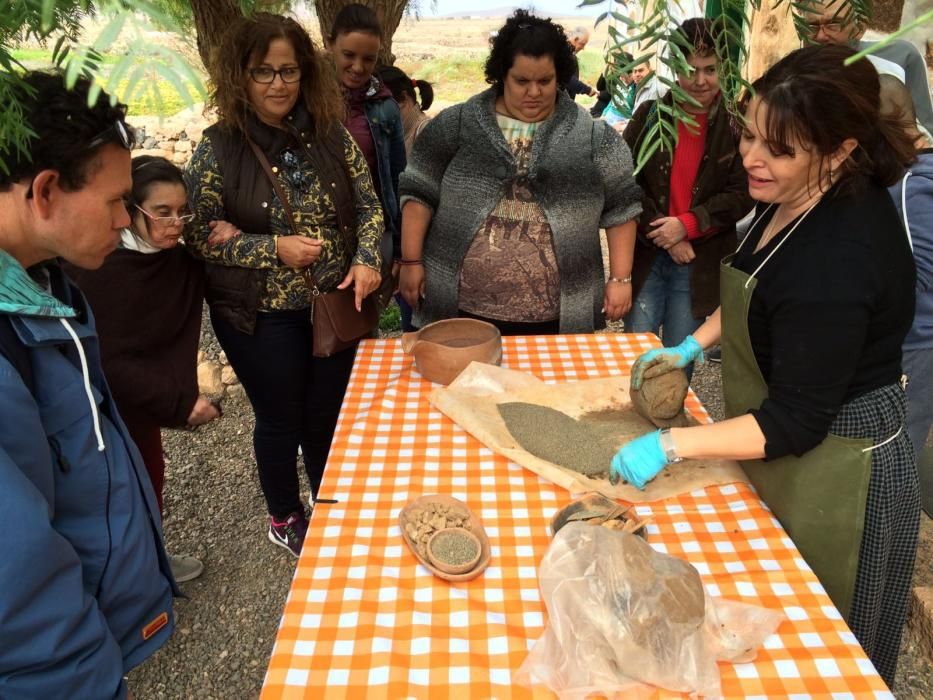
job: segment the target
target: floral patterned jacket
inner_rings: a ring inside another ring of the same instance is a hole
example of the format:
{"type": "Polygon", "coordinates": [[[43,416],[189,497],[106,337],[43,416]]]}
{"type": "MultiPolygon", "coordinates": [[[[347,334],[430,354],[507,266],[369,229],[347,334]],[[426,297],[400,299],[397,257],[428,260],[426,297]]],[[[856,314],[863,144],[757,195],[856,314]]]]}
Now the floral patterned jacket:
{"type": "MultiPolygon", "coordinates": [[[[253,119],[249,132],[266,154],[290,205],[300,234],[325,241],[321,257],[313,266],[313,273],[322,291],[331,291],[340,283],[351,265],[361,264],[379,270],[381,263],[379,248],[384,229],[382,209],[374,188],[364,156],[348,132],[341,127],[347,169],[352,185],[356,218],[356,248],[338,231],[335,204],[301,148],[286,131],[264,127],[253,119]]],[[[210,263],[263,271],[257,309],[266,311],[300,309],[310,307],[310,291],[304,271],[285,266],[277,257],[274,237],[293,235],[285,211],[274,190],[268,200],[255,203],[267,212],[265,228],[247,228],[228,212],[224,197],[225,179],[209,128],[197,147],[187,168],[186,179],[194,220],[185,238],[192,253],[210,263]],[[243,230],[241,234],[219,245],[208,244],[209,221],[229,220],[243,230]]],[[[297,108],[288,119],[294,119],[295,133],[305,135],[303,110],[297,108]]],[[[258,163],[244,163],[244,168],[259,168],[258,163]]],[[[241,173],[228,173],[227,177],[239,177],[241,173]]]]}

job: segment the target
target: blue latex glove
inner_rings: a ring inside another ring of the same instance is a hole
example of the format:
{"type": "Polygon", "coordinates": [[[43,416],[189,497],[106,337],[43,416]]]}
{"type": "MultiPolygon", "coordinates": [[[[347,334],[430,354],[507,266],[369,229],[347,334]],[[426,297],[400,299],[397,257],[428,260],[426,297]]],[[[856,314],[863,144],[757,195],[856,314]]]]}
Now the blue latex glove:
{"type": "Polygon", "coordinates": [[[641,490],[645,488],[646,483],[652,479],[669,463],[660,444],[660,430],[639,437],[629,442],[622,447],[612,460],[609,473],[609,482],[615,486],[621,478],[641,490]]]}
{"type": "Polygon", "coordinates": [[[643,380],[659,376],[676,369],[681,369],[698,359],[701,364],[704,360],[702,348],[693,335],[688,335],[679,345],[668,348],[658,348],[650,350],[639,357],[633,365],[632,374],[632,389],[640,390],[643,380]]]}

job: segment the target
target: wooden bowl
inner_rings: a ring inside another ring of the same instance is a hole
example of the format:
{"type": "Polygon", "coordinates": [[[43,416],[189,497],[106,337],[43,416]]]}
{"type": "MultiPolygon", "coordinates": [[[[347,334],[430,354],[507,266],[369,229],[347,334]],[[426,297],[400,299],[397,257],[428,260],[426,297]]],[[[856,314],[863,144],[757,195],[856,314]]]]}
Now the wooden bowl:
{"type": "Polygon", "coordinates": [[[436,568],[447,574],[463,574],[472,570],[478,563],[482,554],[482,545],[478,538],[469,531],[463,528],[452,527],[435,531],[427,543],[427,557],[436,568]],[[451,564],[438,557],[433,548],[440,538],[447,536],[461,537],[473,544],[475,548],[475,555],[468,561],[458,564],[451,564]]]}
{"type": "Polygon", "coordinates": [[[413,553],[418,561],[436,576],[451,582],[462,582],[471,580],[482,574],[489,564],[491,557],[491,550],[490,543],[481,522],[464,503],[452,497],[439,494],[421,496],[413,500],[406,505],[399,514],[399,521],[402,537],[413,553]],[[429,504],[439,504],[457,508],[467,514],[466,522],[469,526],[469,531],[476,536],[481,546],[481,553],[478,561],[472,569],[464,573],[458,574],[451,574],[441,570],[418,551],[417,544],[409,535],[406,528],[412,514],[429,504]]]}
{"type": "Polygon", "coordinates": [[[401,341],[403,351],[413,356],[419,373],[429,381],[445,385],[449,384],[473,361],[495,364],[501,363],[501,334],[495,326],[489,323],[473,319],[446,319],[425,326],[417,332],[403,334],[401,341]]]}

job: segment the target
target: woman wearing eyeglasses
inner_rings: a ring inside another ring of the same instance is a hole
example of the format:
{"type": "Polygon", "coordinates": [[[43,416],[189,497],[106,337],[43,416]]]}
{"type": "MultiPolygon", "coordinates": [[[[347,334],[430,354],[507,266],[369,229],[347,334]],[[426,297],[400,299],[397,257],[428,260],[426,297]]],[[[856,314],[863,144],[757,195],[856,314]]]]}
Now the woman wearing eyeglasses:
{"type": "MultiPolygon", "coordinates": [[[[196,366],[204,292],[203,264],[191,257],[183,244],[179,246],[185,225],[194,217],[188,212],[186,191],[181,170],[164,158],[140,156],[132,160],[133,185],[127,203],[132,225],[122,232],[120,245],[98,270],[86,270],[67,265],[67,271],[87,297],[97,322],[103,368],[121,415],[142,456],[161,510],[164,472],[161,427],[182,427],[206,424],[220,415],[220,409],[210,398],[199,394],[196,366]]],[[[181,583],[199,576],[204,567],[198,559],[185,555],[168,555],[174,576],[181,583]]]]}
{"type": "Polygon", "coordinates": [[[327,357],[314,357],[311,316],[312,288],[324,293],[353,288],[357,307],[379,287],[384,216],[363,154],[341,123],[345,108],[332,69],[301,26],[289,18],[261,12],[235,23],[223,37],[212,72],[214,83],[212,102],[222,120],[207,129],[191,160],[186,176],[195,219],[189,240],[194,252],[207,262],[207,298],[215,332],[255,411],[254,447],[260,482],[271,518],[267,535],[271,542],[299,555],[308,524],[296,470],[299,446],[313,497],[318,489],[355,355],[355,346],[327,357]]]}

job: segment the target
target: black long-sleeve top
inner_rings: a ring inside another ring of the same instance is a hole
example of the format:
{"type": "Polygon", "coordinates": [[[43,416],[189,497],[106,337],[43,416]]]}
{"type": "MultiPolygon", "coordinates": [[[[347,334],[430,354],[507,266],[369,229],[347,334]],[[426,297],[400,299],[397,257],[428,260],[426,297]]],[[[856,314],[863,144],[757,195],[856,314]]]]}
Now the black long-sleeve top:
{"type": "Polygon", "coordinates": [[[592,89],[589,85],[580,80],[579,75],[580,71],[577,57],[574,54],[573,59],[574,67],[569,81],[566,87],[566,91],[573,100],[578,95],[589,95],[592,89]]]}
{"type": "MultiPolygon", "coordinates": [[[[905,233],[887,190],[867,183],[849,195],[832,188],[756,276],[757,282],[750,305],[748,321],[751,344],[769,392],[761,407],[751,411],[766,437],[766,460],[793,454],[798,456],[817,446],[825,438],[842,405],[874,389],[897,382],[901,375],[901,344],[913,321],[915,268],[905,233]]],[[[740,249],[734,266],[750,275],[778,244],[794,221],[757,253],[753,252],[775,209],[763,216],[740,249]]],[[[757,215],[766,209],[759,205],[757,215]]]]}

